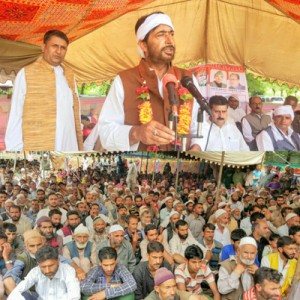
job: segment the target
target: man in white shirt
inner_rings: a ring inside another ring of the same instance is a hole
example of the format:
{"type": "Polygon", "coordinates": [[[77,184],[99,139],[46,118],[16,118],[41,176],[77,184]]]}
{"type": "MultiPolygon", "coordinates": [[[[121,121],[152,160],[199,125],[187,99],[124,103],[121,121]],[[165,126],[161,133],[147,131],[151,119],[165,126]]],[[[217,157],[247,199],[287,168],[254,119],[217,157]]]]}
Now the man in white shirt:
{"type": "Polygon", "coordinates": [[[83,150],[82,134],[80,124],[79,100],[76,91],[74,76],[72,72],[69,68],[62,66],[69,42],[68,37],[62,32],[58,30],[52,30],[45,33],[42,47],[43,57],[32,64],[20,70],[15,81],[9,119],[7,126],[5,139],[6,149],[10,151],[31,150],[41,150],[74,151],[83,150]]]}
{"type": "Polygon", "coordinates": [[[230,233],[227,227],[227,225],[229,221],[229,215],[227,211],[223,209],[219,209],[215,212],[216,222],[216,228],[214,234],[214,239],[219,242],[224,246],[231,244],[230,233]]]}
{"type": "Polygon", "coordinates": [[[204,151],[224,151],[222,150],[231,151],[249,151],[249,148],[246,143],[241,133],[235,124],[235,123],[228,119],[228,102],[226,98],[222,96],[214,96],[210,98],[209,105],[211,109],[212,113],[212,118],[209,123],[205,123],[203,127],[204,137],[201,141],[201,149],[204,151]],[[208,127],[211,125],[211,128],[208,127]]]}
{"type": "Polygon", "coordinates": [[[257,149],[256,140],[255,140],[257,135],[263,130],[268,127],[268,126],[271,122],[271,117],[268,115],[263,113],[262,108],[263,110],[263,103],[261,98],[257,96],[254,96],[249,99],[249,105],[251,109],[251,113],[246,115],[242,120],[242,130],[244,138],[247,143],[248,144],[251,151],[255,151],[259,149],[257,149]]]}
{"type": "Polygon", "coordinates": [[[243,109],[239,108],[239,100],[238,95],[234,95],[236,94],[229,96],[228,101],[228,106],[229,104],[228,110],[228,114],[230,118],[234,120],[235,123],[240,122],[241,122],[242,118],[246,115],[245,111],[243,109]]]}
{"type": "Polygon", "coordinates": [[[278,252],[269,254],[263,257],[261,262],[261,266],[270,268],[278,270],[282,275],[282,277],[280,281],[281,289],[282,296],[285,297],[287,292],[291,286],[292,281],[296,268],[297,260],[294,258],[296,254],[297,250],[296,242],[290,237],[285,236],[278,239],[277,244],[278,252]]]}
{"type": "Polygon", "coordinates": [[[39,296],[38,299],[49,300],[65,299],[72,300],[78,300],[81,298],[79,282],[75,275],[75,270],[67,264],[61,264],[58,255],[58,249],[51,246],[44,246],[37,251],[35,256],[38,266],[32,269],[23,281],[20,282],[11,293],[8,298],[8,300],[26,300],[21,294],[34,286],[36,291],[39,296]]]}
{"type": "Polygon", "coordinates": [[[288,236],[289,234],[289,229],[293,226],[300,226],[300,218],[297,214],[293,213],[288,213],[285,218],[285,224],[278,227],[278,234],[281,236],[288,236]]]}
{"type": "Polygon", "coordinates": [[[256,140],[258,150],[263,151],[281,151],[285,150],[292,151],[300,151],[300,137],[298,133],[294,132],[291,126],[292,122],[294,118],[294,113],[292,107],[289,105],[283,105],[275,109],[273,113],[273,122],[267,128],[257,135],[256,140]]]}

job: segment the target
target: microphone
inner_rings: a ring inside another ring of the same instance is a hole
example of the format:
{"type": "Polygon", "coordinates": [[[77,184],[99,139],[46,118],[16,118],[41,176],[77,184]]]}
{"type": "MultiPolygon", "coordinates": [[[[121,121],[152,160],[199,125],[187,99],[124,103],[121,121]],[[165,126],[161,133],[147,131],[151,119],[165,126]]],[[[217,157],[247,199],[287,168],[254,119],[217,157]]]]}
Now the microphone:
{"type": "Polygon", "coordinates": [[[188,89],[188,90],[197,101],[201,109],[202,110],[204,111],[205,110],[210,117],[212,117],[212,113],[210,108],[208,104],[205,100],[204,98],[193,82],[192,78],[188,76],[184,76],[181,80],[181,82],[182,86],[188,89]]]}
{"type": "Polygon", "coordinates": [[[177,121],[178,114],[177,107],[177,103],[176,88],[178,87],[178,83],[176,77],[172,74],[166,74],[163,79],[163,85],[164,85],[168,92],[168,97],[171,109],[170,113],[169,114],[169,127],[172,131],[173,129],[173,120],[175,119],[176,123],[177,121]]]}

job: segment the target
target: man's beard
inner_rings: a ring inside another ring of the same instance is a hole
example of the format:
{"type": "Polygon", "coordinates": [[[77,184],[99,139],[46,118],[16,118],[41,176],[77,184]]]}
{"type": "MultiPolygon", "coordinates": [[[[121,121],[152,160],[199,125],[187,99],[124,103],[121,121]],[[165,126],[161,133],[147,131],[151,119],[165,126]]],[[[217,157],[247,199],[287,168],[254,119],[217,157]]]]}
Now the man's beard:
{"type": "Polygon", "coordinates": [[[172,230],[175,231],[175,223],[170,223],[171,225],[172,230]]]}
{"type": "Polygon", "coordinates": [[[246,265],[249,266],[253,265],[255,261],[255,259],[247,259],[240,257],[241,262],[246,265]]]}
{"type": "Polygon", "coordinates": [[[95,232],[101,234],[103,234],[105,230],[105,228],[103,229],[98,230],[100,229],[94,229],[95,232]]]}
{"type": "Polygon", "coordinates": [[[11,217],[11,219],[15,222],[19,221],[20,219],[20,217],[11,217]]]}
{"type": "Polygon", "coordinates": [[[73,233],[74,231],[79,224],[74,226],[73,225],[69,225],[70,228],[73,233]]]}
{"type": "Polygon", "coordinates": [[[178,233],[179,238],[182,240],[186,240],[188,236],[188,234],[180,235],[182,234],[178,233]]]}
{"type": "Polygon", "coordinates": [[[52,233],[48,233],[50,234],[44,234],[44,236],[46,239],[47,240],[51,240],[53,238],[54,234],[52,233]]]}
{"type": "Polygon", "coordinates": [[[88,242],[84,243],[78,243],[76,240],[75,242],[78,249],[83,250],[86,246],[88,242]]]}
{"type": "Polygon", "coordinates": [[[282,253],[285,258],[289,260],[289,259],[293,259],[295,255],[289,255],[285,253],[287,252],[283,251],[282,253]]]}

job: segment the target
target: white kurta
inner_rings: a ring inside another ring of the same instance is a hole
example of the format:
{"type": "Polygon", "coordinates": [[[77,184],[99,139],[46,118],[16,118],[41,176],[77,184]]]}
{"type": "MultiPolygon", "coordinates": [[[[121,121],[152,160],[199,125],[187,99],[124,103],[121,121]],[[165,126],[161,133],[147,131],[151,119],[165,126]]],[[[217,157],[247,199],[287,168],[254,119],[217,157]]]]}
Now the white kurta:
{"type": "MultiPolygon", "coordinates": [[[[124,90],[122,81],[119,75],[117,76],[114,81],[112,86],[102,108],[101,113],[99,117],[98,126],[101,143],[104,149],[111,151],[135,151],[138,149],[139,143],[130,146],[129,137],[129,132],[133,126],[127,125],[124,124],[125,117],[124,110],[124,90]]],[[[191,134],[196,134],[197,130],[197,114],[199,106],[195,99],[193,105],[192,120],[190,130],[191,134]]],[[[163,98],[163,81],[158,79],[158,86],[160,94],[163,98]]],[[[192,139],[191,145],[196,144],[200,145],[200,139],[192,139]]],[[[194,84],[197,84],[196,79],[193,77],[194,84]]],[[[84,150],[90,150],[86,145],[84,150]]],[[[92,146],[89,142],[89,148],[92,146]]]]}
{"type": "Polygon", "coordinates": [[[201,142],[201,149],[209,151],[249,151],[249,148],[244,139],[241,133],[232,120],[227,120],[222,127],[218,127],[217,125],[213,123],[209,137],[207,148],[205,149],[208,137],[209,129],[210,125],[206,124],[203,129],[203,134],[205,138],[201,142]]]}
{"type": "MultiPolygon", "coordinates": [[[[259,151],[273,151],[274,149],[272,141],[268,133],[264,130],[257,135],[256,140],[257,146],[259,151]]],[[[280,132],[273,123],[270,124],[274,137],[276,141],[281,140],[283,139],[281,134],[280,132]]],[[[293,131],[289,126],[288,130],[288,134],[287,136],[283,133],[282,133],[289,142],[293,145],[294,145],[294,143],[291,138],[291,136],[293,132],[293,131]]]]}
{"type": "MultiPolygon", "coordinates": [[[[77,140],[73,107],[73,97],[72,92],[63,73],[63,68],[60,66],[54,67],[56,82],[56,124],[56,128],[55,151],[78,151],[78,145],[77,140]]],[[[22,128],[23,110],[26,93],[26,81],[24,69],[21,69],[16,78],[14,85],[10,114],[5,137],[6,150],[11,151],[19,151],[23,150],[23,141],[22,128]]]]}
{"type": "Polygon", "coordinates": [[[242,119],[246,114],[244,110],[240,108],[233,109],[230,107],[228,107],[228,113],[229,117],[233,119],[235,123],[236,122],[241,122],[242,119]]]}

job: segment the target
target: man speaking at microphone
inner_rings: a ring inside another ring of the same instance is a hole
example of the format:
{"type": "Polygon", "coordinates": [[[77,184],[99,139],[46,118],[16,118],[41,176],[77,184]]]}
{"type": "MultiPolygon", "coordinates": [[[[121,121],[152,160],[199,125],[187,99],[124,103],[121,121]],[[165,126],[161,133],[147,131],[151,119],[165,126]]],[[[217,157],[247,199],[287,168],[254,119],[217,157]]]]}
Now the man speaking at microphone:
{"type": "MultiPolygon", "coordinates": [[[[138,66],[121,72],[115,79],[101,111],[98,126],[101,143],[104,149],[110,151],[115,151],[146,150],[149,145],[158,145],[161,151],[169,151],[174,149],[175,132],[169,128],[169,115],[172,105],[172,110],[176,115],[176,104],[171,103],[175,98],[169,97],[170,90],[170,86],[168,87],[169,93],[163,83],[164,77],[172,75],[176,80],[176,84],[171,85],[171,89],[174,88],[174,93],[177,93],[177,81],[180,81],[183,76],[192,76],[189,71],[172,66],[172,61],[175,55],[174,28],[170,17],[160,12],[156,12],[140,18],[135,25],[138,47],[139,52],[142,58],[138,66]]],[[[190,134],[196,134],[197,128],[197,121],[198,103],[192,99],[192,121],[190,127],[190,134]]],[[[192,139],[190,143],[190,150],[200,150],[200,139],[192,139]]]]}

